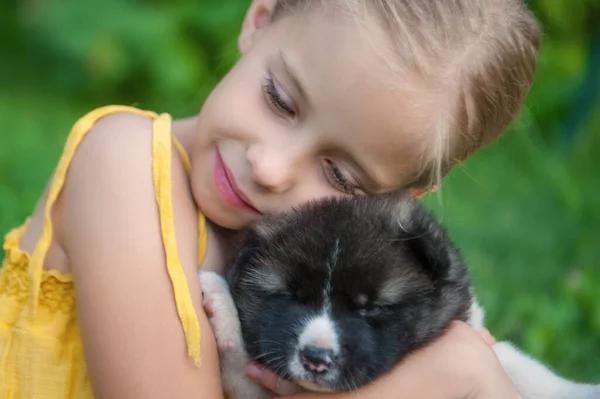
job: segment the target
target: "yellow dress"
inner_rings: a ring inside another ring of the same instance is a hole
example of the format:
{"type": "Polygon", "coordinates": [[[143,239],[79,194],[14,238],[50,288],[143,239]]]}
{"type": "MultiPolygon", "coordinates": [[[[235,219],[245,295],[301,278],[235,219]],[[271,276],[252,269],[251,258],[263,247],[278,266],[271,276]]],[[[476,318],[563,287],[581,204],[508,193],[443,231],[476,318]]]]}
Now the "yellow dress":
{"type": "MultiPolygon", "coordinates": [[[[42,235],[32,254],[21,251],[19,244],[27,223],[7,233],[4,245],[5,257],[0,270],[0,399],[30,398],[43,399],[61,399],[70,398],[85,399],[93,397],[84,361],[79,328],[77,321],[72,277],[56,271],[43,269],[44,258],[52,239],[51,209],[63,186],[69,165],[81,140],[99,118],[118,112],[128,112],[147,116],[153,120],[152,139],[153,173],[156,200],[158,205],[168,273],[172,282],[175,302],[185,335],[189,354],[198,365],[200,358],[200,329],[185,276],[177,252],[171,198],[171,153],[173,145],[177,149],[189,173],[190,167],[189,160],[183,149],[171,133],[171,117],[167,114],[158,115],[151,112],[123,106],[107,106],[93,111],[83,117],[73,126],[51,185],[45,211],[45,222],[42,235]]],[[[199,212],[200,240],[198,266],[202,263],[206,248],[207,237],[204,216],[199,212]]]]}

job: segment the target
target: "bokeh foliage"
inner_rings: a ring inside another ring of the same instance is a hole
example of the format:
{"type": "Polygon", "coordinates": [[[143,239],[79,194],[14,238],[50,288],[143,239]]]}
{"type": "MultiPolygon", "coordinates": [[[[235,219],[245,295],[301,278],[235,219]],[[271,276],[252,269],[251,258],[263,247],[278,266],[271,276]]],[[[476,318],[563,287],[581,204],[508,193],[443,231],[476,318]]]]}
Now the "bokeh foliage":
{"type": "MultiPolygon", "coordinates": [[[[545,33],[537,79],[519,123],[498,143],[474,156],[465,166],[452,173],[439,198],[431,195],[426,200],[443,219],[471,264],[479,296],[487,309],[489,326],[498,338],[512,340],[568,377],[600,381],[600,162],[594,159],[600,152],[600,0],[539,0],[528,2],[544,26],[545,33]]],[[[237,58],[236,39],[248,0],[106,0],[102,1],[50,0],[5,0],[0,3],[0,80],[0,234],[5,232],[29,215],[56,163],[69,128],[75,119],[93,107],[111,103],[129,104],[185,117],[197,111],[206,95],[237,58]]]]}

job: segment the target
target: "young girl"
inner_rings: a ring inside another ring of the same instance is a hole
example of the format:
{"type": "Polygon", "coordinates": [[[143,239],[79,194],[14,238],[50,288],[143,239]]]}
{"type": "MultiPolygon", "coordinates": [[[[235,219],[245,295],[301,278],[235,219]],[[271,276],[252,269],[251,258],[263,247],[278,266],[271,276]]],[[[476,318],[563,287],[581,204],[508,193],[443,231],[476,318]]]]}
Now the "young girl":
{"type": "MultiPolygon", "coordinates": [[[[539,37],[538,27],[520,0],[345,0],[333,1],[253,0],[238,38],[242,57],[209,96],[197,117],[173,122],[169,116],[117,105],[93,110],[74,125],[57,168],[33,215],[25,224],[6,235],[5,258],[0,274],[0,396],[4,398],[222,398],[216,345],[204,311],[196,275],[198,267],[224,272],[231,254],[231,233],[264,214],[281,212],[306,201],[329,196],[372,195],[407,187],[416,194],[432,189],[450,169],[499,136],[516,116],[533,80],[539,37]]],[[[380,381],[359,391],[360,397],[485,398],[514,398],[514,391],[494,355],[478,334],[459,322],[446,335],[413,356],[380,381]]],[[[290,384],[279,383],[271,372],[249,367],[250,376],[281,395],[290,391],[290,384]]]]}

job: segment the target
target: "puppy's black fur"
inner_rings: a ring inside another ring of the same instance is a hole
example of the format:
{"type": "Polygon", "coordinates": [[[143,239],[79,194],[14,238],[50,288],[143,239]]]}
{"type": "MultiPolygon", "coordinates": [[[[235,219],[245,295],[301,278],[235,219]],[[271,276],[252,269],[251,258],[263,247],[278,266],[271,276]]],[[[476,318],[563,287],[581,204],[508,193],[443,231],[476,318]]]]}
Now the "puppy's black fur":
{"type": "Polygon", "coordinates": [[[452,320],[467,320],[473,300],[468,272],[460,254],[450,241],[446,232],[426,210],[406,194],[332,199],[310,203],[284,215],[265,218],[243,232],[240,249],[229,277],[229,284],[240,318],[244,345],[250,356],[289,380],[306,380],[323,389],[336,390],[350,389],[366,384],[389,370],[407,354],[440,335],[452,320]],[[314,373],[292,366],[299,355],[299,339],[307,320],[326,313],[333,323],[339,346],[328,372],[314,373]]]}

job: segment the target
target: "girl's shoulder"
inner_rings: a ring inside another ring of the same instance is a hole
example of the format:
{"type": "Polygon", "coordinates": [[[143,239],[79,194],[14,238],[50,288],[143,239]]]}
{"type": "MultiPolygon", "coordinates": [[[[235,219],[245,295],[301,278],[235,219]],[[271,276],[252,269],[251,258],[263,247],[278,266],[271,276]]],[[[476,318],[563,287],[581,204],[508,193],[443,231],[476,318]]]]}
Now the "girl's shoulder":
{"type": "MultiPolygon", "coordinates": [[[[157,224],[167,207],[176,229],[185,229],[178,236],[178,241],[188,242],[196,251],[198,232],[197,208],[191,194],[185,163],[171,139],[170,116],[157,114],[128,107],[110,108],[116,112],[105,113],[101,118],[95,118],[92,112],[78,121],[73,128],[64,152],[73,151],[63,195],[66,202],[89,201],[88,194],[92,189],[98,196],[103,190],[107,197],[105,202],[96,201],[99,207],[95,210],[100,218],[104,214],[148,204],[150,212],[139,222],[157,224]],[[80,130],[88,129],[77,146],[76,144],[80,130]],[[75,144],[77,148],[70,148],[70,144],[75,144]]],[[[72,207],[65,202],[64,208],[67,213],[72,207]]]]}
{"type": "MultiPolygon", "coordinates": [[[[33,250],[42,235],[46,208],[54,193],[55,201],[51,206],[54,239],[48,255],[63,252],[64,256],[47,258],[46,267],[68,273],[72,272],[67,252],[66,243],[73,227],[80,227],[67,224],[69,220],[89,225],[94,223],[87,218],[109,219],[109,215],[115,212],[132,215],[128,210],[148,208],[147,216],[137,221],[137,229],[150,230],[152,225],[160,225],[160,215],[157,194],[158,176],[167,173],[170,192],[166,199],[177,231],[177,245],[181,256],[191,253],[197,253],[198,241],[198,212],[190,192],[185,163],[170,141],[170,116],[124,106],[109,106],[96,109],[83,116],[73,125],[57,167],[46,191],[32,217],[24,234],[22,243],[26,250],[33,250]],[[156,134],[162,134],[161,144],[166,145],[157,150],[156,134]],[[90,211],[85,215],[76,215],[83,207],[90,211]],[[58,264],[53,264],[55,259],[66,259],[58,264]],[[157,159],[166,156],[171,159],[157,159]],[[161,128],[165,132],[155,132],[161,128]]],[[[118,226],[105,225],[105,229],[118,229],[118,226]]]]}

